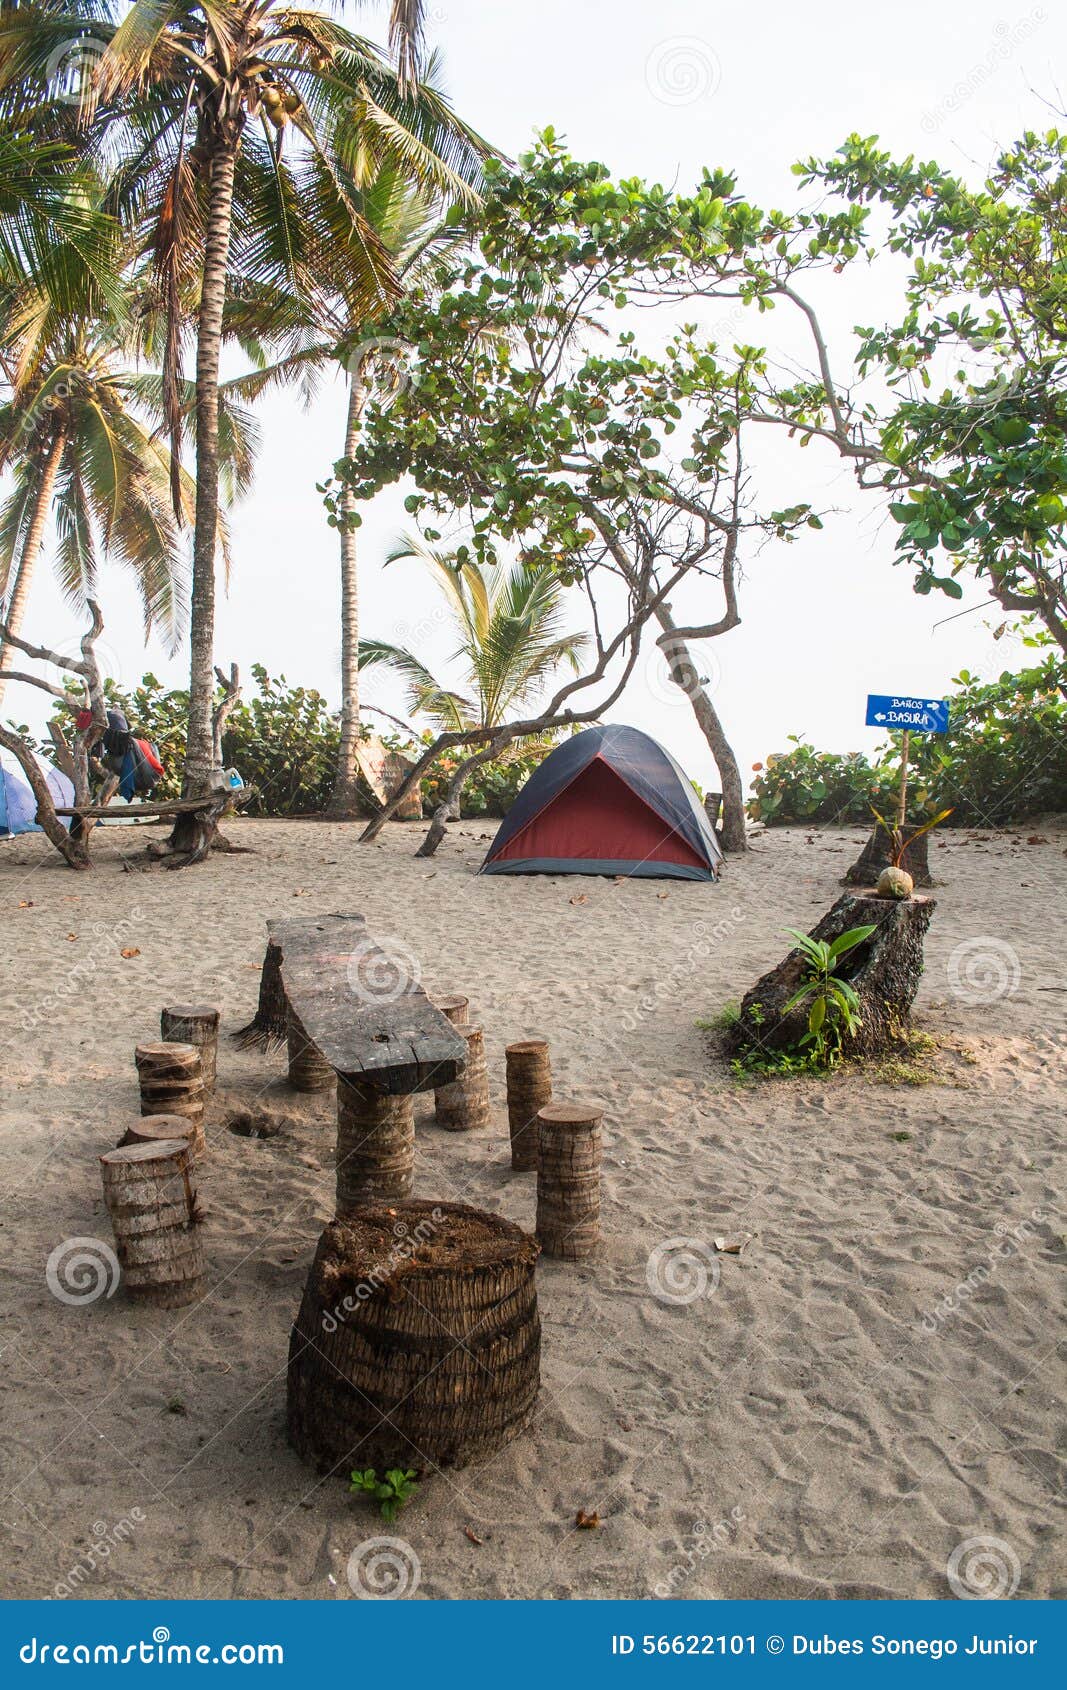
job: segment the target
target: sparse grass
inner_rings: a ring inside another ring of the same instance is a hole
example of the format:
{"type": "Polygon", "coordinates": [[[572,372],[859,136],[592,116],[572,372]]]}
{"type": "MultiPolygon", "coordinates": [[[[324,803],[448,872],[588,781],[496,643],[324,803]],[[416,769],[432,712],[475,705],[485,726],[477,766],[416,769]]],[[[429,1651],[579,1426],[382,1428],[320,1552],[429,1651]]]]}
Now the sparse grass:
{"type": "Polygon", "coordinates": [[[730,1000],[712,1018],[698,1018],[694,1024],[697,1029],[702,1031],[725,1033],[735,1027],[740,1019],[740,1000],[730,1000]]]}
{"type": "Polygon", "coordinates": [[[973,1051],[925,1032],[911,1030],[900,1035],[896,1050],[880,1058],[844,1058],[832,1071],[813,1063],[809,1052],[746,1051],[741,1057],[726,1058],[731,1074],[738,1085],[750,1085],[757,1082],[820,1078],[832,1084],[853,1077],[861,1077],[870,1082],[898,1088],[938,1085],[960,1088],[970,1084],[954,1066],[959,1063],[974,1065],[977,1059],[973,1051]]]}

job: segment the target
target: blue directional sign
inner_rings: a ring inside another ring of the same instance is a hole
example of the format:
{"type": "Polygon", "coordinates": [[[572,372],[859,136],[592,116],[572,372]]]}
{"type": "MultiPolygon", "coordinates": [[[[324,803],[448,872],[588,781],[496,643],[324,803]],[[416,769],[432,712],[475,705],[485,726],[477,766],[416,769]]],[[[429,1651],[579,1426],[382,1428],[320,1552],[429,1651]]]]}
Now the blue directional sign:
{"type": "Polygon", "coordinates": [[[949,719],[949,702],[943,699],[933,700],[922,697],[867,695],[866,725],[893,731],[907,730],[918,733],[943,734],[947,732],[949,719]]]}

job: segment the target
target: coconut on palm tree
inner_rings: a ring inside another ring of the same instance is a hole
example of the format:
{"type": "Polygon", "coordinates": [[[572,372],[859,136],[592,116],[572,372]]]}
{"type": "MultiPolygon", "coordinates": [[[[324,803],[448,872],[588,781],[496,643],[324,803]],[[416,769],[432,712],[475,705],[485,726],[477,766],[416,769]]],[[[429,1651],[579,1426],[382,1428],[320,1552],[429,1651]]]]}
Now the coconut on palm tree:
{"type": "MultiPolygon", "coordinates": [[[[406,681],[408,710],[428,718],[438,729],[453,730],[498,726],[517,716],[543,689],[562,663],[578,672],[580,656],[588,641],[585,633],[565,631],[565,586],[549,567],[532,567],[519,561],[491,566],[430,548],[404,536],[389,552],[387,562],[416,557],[424,564],[443,597],[445,612],[459,639],[451,659],[465,670],[465,691],[458,691],[436,678],[417,652],[377,638],[362,641],[359,652],[360,670],[381,666],[406,681]]],[[[515,740],[510,748],[516,755],[529,746],[529,741],[515,740]]]]}

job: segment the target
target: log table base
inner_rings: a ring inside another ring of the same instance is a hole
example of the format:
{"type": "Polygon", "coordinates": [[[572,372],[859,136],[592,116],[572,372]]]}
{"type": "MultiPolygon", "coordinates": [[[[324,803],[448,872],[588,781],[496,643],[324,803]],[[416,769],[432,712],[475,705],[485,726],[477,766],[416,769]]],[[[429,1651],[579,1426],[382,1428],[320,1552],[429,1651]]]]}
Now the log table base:
{"type": "Polygon", "coordinates": [[[198,1299],[201,1289],[203,1262],[192,1155],[187,1142],[165,1141],[122,1146],[100,1157],[105,1201],[110,1215],[125,1287],[136,1300],[163,1308],[180,1308],[198,1299]]]}
{"type": "Polygon", "coordinates": [[[383,1200],[408,1197],[413,1189],[415,1144],[412,1096],[394,1096],[339,1078],[336,1192],[336,1208],[339,1219],[348,1216],[357,1208],[383,1200]]]}
{"type": "Polygon", "coordinates": [[[549,1047],[546,1040],[535,1039],[513,1043],[506,1048],[506,1081],[512,1168],[521,1171],[536,1170],[538,1158],[538,1111],[552,1100],[552,1091],[549,1047]]]}
{"type": "Polygon", "coordinates": [[[409,1201],[364,1208],[350,1220],[330,1223],[320,1241],[291,1338],[288,1368],[287,1436],[302,1458],[345,1479],[353,1468],[431,1468],[462,1465],[486,1457],[523,1431],[532,1420],[539,1384],[540,1332],[535,1283],[536,1241],[510,1221],[460,1204],[409,1201]]]}
{"type": "Polygon", "coordinates": [[[296,1090],[308,1093],[328,1090],[334,1084],[335,1072],[308,1036],[295,1012],[290,1008],[288,1020],[288,1082],[296,1090]]]}
{"type": "Polygon", "coordinates": [[[456,1029],[466,1042],[467,1058],[465,1070],[456,1080],[435,1089],[436,1120],[439,1126],[450,1131],[471,1131],[486,1127],[490,1118],[488,1079],[482,1028],[459,1023],[456,1029]]]}
{"type": "Polygon", "coordinates": [[[599,1104],[552,1104],[544,1106],[538,1114],[539,1135],[536,1232],[545,1254],[569,1260],[581,1260],[593,1253],[599,1240],[601,1148],[603,1109],[599,1104]]]}

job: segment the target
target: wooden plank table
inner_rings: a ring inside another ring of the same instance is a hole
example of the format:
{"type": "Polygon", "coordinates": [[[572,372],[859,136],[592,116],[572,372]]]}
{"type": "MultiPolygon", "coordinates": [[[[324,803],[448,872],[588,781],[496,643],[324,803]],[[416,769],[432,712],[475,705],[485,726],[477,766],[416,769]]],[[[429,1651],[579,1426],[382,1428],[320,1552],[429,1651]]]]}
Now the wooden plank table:
{"type": "Polygon", "coordinates": [[[429,1090],[452,1082],[464,1070],[467,1044],[408,971],[402,957],[382,950],[374,941],[361,914],[334,914],[311,917],[269,920],[259,1013],[245,1037],[264,1042],[285,1036],[284,1015],[290,1005],[308,1036],[326,1061],[345,1080],[395,1095],[429,1090]]]}

